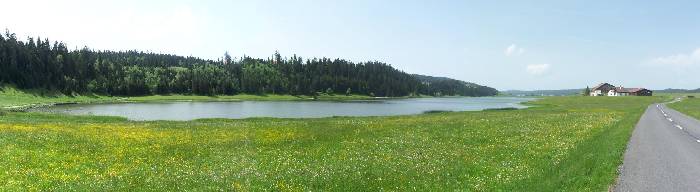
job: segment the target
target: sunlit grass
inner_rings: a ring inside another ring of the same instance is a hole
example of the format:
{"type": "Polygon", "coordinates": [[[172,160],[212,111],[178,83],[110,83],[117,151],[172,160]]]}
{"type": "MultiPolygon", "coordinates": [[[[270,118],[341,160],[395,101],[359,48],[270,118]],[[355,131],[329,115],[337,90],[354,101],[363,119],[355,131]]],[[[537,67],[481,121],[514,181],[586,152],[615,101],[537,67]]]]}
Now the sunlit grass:
{"type": "Polygon", "coordinates": [[[81,95],[69,96],[58,92],[40,91],[33,91],[19,90],[9,86],[0,86],[0,109],[7,108],[19,108],[33,105],[37,105],[59,103],[81,103],[104,102],[116,101],[118,97],[109,97],[94,95],[81,95]]]}
{"type": "Polygon", "coordinates": [[[320,94],[315,97],[300,95],[296,96],[290,95],[277,95],[273,94],[259,95],[242,94],[234,95],[205,96],[199,95],[163,95],[141,96],[126,97],[112,96],[104,96],[91,94],[81,95],[66,95],[57,91],[35,90],[37,91],[17,89],[11,86],[0,85],[0,110],[24,109],[28,107],[66,103],[95,103],[118,102],[150,102],[173,101],[267,101],[294,101],[317,100],[329,101],[344,100],[361,100],[374,99],[374,97],[353,94],[349,95],[335,94],[331,95],[325,94],[320,94]]]}
{"type": "Polygon", "coordinates": [[[9,113],[0,119],[0,190],[11,191],[23,189],[38,190],[68,190],[75,189],[104,190],[245,190],[268,191],[272,190],[315,191],[393,190],[444,191],[460,190],[475,191],[487,190],[522,191],[605,191],[615,178],[625,146],[634,125],[647,105],[659,101],[660,97],[595,98],[591,97],[550,97],[530,103],[536,107],[530,109],[476,112],[453,112],[391,117],[352,117],[305,119],[287,119],[257,118],[238,120],[212,119],[183,122],[158,121],[152,122],[131,122],[122,118],[106,117],[84,117],[28,113],[9,113]]]}
{"type": "Polygon", "coordinates": [[[696,97],[696,98],[700,97],[700,93],[654,93],[655,96],[660,96],[669,98],[669,100],[675,99],[677,98],[681,98],[696,97]]]}
{"type": "Polygon", "coordinates": [[[693,117],[697,119],[700,119],[700,99],[696,98],[685,98],[679,102],[672,103],[667,105],[668,106],[676,110],[685,114],[693,117]]]}

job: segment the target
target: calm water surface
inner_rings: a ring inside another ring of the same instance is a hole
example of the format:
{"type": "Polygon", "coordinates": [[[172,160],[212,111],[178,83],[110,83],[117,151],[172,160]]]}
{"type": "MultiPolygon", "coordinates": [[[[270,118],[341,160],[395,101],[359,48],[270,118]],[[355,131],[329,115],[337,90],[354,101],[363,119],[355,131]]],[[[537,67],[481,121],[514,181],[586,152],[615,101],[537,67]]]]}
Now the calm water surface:
{"type": "Polygon", "coordinates": [[[340,116],[380,116],[418,114],[431,110],[452,111],[475,111],[492,108],[504,108],[508,107],[521,108],[526,107],[518,103],[533,100],[533,98],[501,97],[490,97],[468,98],[431,98],[399,99],[372,101],[345,101],[341,102],[327,101],[251,101],[229,102],[170,102],[148,103],[130,103],[75,105],[63,105],[34,110],[47,112],[83,115],[100,115],[125,117],[131,120],[189,120],[205,118],[232,118],[236,119],[254,117],[305,118],[340,116]]]}

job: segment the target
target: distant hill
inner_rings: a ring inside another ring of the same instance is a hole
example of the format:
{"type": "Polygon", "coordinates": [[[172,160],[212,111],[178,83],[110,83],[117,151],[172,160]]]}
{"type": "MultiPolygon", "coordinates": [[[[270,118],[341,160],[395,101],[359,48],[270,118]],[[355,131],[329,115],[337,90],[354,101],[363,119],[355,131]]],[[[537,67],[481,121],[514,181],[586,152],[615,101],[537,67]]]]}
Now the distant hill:
{"type": "Polygon", "coordinates": [[[668,89],[658,90],[654,90],[654,92],[659,93],[700,93],[700,88],[696,89],[680,89],[666,88],[668,89]]]}
{"type": "Polygon", "coordinates": [[[563,96],[574,95],[578,95],[582,92],[583,88],[579,89],[572,89],[550,90],[534,90],[530,91],[518,90],[512,90],[502,91],[501,94],[503,95],[524,96],[563,96]]]}
{"type": "Polygon", "coordinates": [[[424,94],[436,96],[447,95],[477,96],[494,96],[500,93],[494,88],[460,80],[453,79],[445,77],[438,77],[415,74],[412,74],[413,77],[417,79],[421,82],[421,86],[419,86],[419,93],[424,94]]]}

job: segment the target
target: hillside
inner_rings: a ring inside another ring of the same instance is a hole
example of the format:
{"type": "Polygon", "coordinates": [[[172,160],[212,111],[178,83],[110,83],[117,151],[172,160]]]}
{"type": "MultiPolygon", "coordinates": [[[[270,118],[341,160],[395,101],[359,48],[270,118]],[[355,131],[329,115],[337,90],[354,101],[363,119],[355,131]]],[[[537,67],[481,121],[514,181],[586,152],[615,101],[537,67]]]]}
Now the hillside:
{"type": "Polygon", "coordinates": [[[305,95],[332,94],[353,94],[386,97],[395,97],[417,95],[440,95],[489,96],[497,94],[495,89],[453,79],[411,75],[382,62],[373,61],[365,62],[354,62],[342,59],[320,58],[310,58],[304,59],[296,55],[284,57],[276,51],[271,58],[233,58],[227,53],[217,61],[192,57],[136,51],[123,51],[93,50],[86,47],[78,50],[69,50],[67,45],[60,42],[29,38],[25,41],[21,41],[13,34],[7,32],[0,36],[0,84],[9,84],[21,89],[36,89],[62,92],[67,95],[91,93],[89,94],[128,96],[182,94],[208,95],[265,94],[305,95]]]}
{"type": "Polygon", "coordinates": [[[452,95],[475,96],[490,96],[497,95],[499,92],[495,89],[487,86],[483,86],[478,84],[453,79],[445,77],[437,77],[415,74],[411,75],[421,82],[421,84],[419,87],[419,92],[428,95],[452,95]]]}

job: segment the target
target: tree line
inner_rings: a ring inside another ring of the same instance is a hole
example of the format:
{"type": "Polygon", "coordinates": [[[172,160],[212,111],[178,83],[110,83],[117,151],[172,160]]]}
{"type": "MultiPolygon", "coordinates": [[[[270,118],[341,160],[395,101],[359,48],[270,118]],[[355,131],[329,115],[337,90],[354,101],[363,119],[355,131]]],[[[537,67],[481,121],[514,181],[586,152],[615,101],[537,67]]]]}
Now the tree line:
{"type": "Polygon", "coordinates": [[[438,96],[443,95],[484,96],[494,95],[498,93],[495,89],[453,79],[414,75],[398,70],[385,63],[376,61],[356,63],[341,59],[318,58],[304,59],[295,55],[285,59],[277,52],[265,59],[246,57],[234,59],[227,52],[222,59],[214,60],[138,51],[97,51],[86,48],[71,50],[62,42],[51,42],[47,39],[29,38],[25,41],[18,40],[15,34],[6,31],[4,35],[0,34],[0,84],[11,84],[23,89],[40,89],[60,91],[66,94],[87,93],[130,96],[138,95],[169,94],[228,95],[244,93],[251,94],[273,94],[314,95],[320,92],[332,94],[356,94],[391,97],[417,95],[417,94],[438,96]]]}

